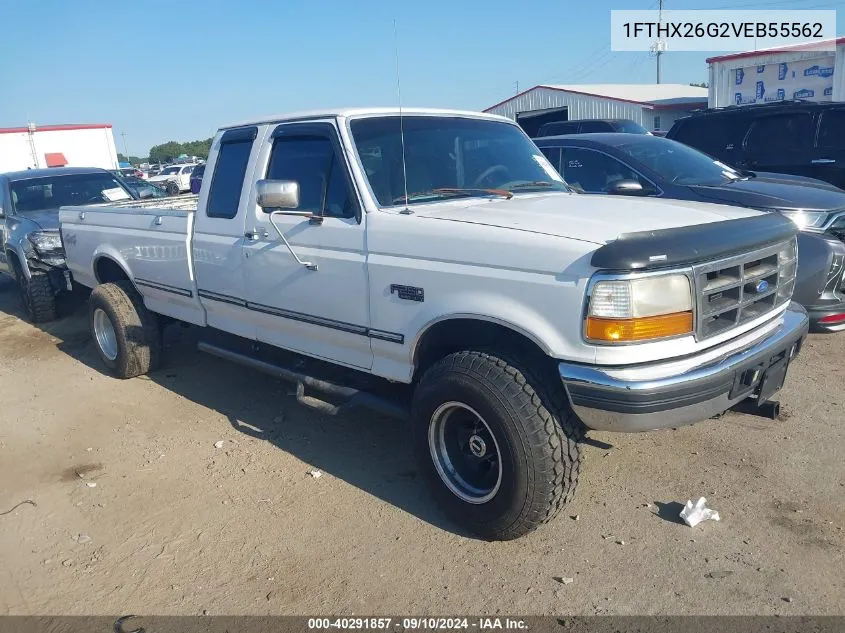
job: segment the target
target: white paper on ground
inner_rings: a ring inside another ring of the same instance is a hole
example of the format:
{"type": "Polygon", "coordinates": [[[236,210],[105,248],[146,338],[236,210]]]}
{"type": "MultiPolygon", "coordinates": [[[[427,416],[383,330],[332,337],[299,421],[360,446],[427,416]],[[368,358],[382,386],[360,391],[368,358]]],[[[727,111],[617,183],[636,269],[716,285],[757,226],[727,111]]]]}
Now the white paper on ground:
{"type": "Polygon", "coordinates": [[[680,513],[680,516],[688,526],[693,527],[702,521],[709,520],[719,521],[720,517],[718,512],[712,509],[706,507],[706,498],[700,497],[694,506],[692,501],[688,500],[684,508],[680,513]]]}

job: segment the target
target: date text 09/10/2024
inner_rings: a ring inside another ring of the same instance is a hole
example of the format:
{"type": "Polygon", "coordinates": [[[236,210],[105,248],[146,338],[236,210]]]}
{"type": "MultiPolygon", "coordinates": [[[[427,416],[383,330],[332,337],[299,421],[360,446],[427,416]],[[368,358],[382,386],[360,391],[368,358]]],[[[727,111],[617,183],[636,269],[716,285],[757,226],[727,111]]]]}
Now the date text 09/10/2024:
{"type": "Polygon", "coordinates": [[[475,618],[461,617],[407,617],[399,618],[377,617],[343,617],[339,618],[308,618],[308,630],[387,630],[410,631],[419,630],[423,631],[434,630],[474,630],[483,631],[506,630],[527,630],[528,626],[524,620],[518,618],[482,617],[475,618]]]}

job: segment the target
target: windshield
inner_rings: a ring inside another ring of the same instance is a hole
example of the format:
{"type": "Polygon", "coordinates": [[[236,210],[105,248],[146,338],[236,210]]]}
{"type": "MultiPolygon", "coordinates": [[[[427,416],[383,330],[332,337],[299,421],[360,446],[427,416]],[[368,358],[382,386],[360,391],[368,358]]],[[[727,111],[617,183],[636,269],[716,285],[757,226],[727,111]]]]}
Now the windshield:
{"type": "Polygon", "coordinates": [[[19,213],[55,209],[64,206],[92,204],[130,199],[131,195],[121,184],[115,176],[107,173],[89,173],[85,174],[60,175],[14,181],[10,185],[13,209],[19,213]]]}
{"type": "Polygon", "coordinates": [[[402,136],[404,132],[405,168],[409,204],[461,196],[492,196],[531,191],[568,190],[562,179],[547,160],[518,127],[504,122],[470,118],[435,116],[403,116],[401,130],[399,116],[356,118],[350,125],[354,141],[372,190],[381,206],[404,204],[405,190],[402,155],[402,136]]]}
{"type": "Polygon", "coordinates": [[[718,185],[742,178],[737,171],[688,146],[665,138],[651,136],[647,137],[631,137],[638,139],[617,146],[618,149],[626,153],[658,174],[667,181],[682,185],[718,185]]]}
{"type": "Polygon", "coordinates": [[[175,167],[171,167],[165,168],[161,173],[160,171],[160,175],[171,175],[179,173],[181,167],[177,166],[173,166],[175,167]]]}

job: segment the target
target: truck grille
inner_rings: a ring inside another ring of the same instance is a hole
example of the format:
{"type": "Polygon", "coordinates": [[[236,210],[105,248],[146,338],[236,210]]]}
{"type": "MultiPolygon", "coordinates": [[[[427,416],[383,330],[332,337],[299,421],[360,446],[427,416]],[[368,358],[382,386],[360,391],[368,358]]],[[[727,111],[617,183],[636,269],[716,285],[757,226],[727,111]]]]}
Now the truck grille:
{"type": "Polygon", "coordinates": [[[693,267],[697,306],[696,336],[699,341],[712,337],[764,315],[789,301],[793,292],[797,267],[797,241],[793,239],[748,253],[693,267]]]}

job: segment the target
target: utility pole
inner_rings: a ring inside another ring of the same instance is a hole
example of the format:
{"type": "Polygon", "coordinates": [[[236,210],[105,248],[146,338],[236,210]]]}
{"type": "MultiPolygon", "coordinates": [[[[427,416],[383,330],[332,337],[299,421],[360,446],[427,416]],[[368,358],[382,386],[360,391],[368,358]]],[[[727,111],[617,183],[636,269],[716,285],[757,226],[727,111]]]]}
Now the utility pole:
{"type": "Polygon", "coordinates": [[[664,6],[664,0],[658,0],[658,9],[659,13],[658,22],[658,38],[655,46],[656,50],[656,83],[661,84],[661,59],[663,51],[663,44],[660,38],[660,26],[662,23],[662,14],[664,6]]]}
{"type": "Polygon", "coordinates": [[[124,155],[127,159],[128,161],[128,155],[129,157],[126,140],[126,136],[125,132],[122,132],[121,135],[123,139],[124,147],[124,155]]]}
{"type": "Polygon", "coordinates": [[[519,95],[519,84],[518,79],[515,83],[515,94],[519,95]]]}
{"type": "Polygon", "coordinates": [[[28,122],[27,127],[28,139],[30,147],[33,164],[33,168],[39,168],[38,155],[36,148],[35,139],[34,137],[37,127],[34,122],[28,122]]]}

